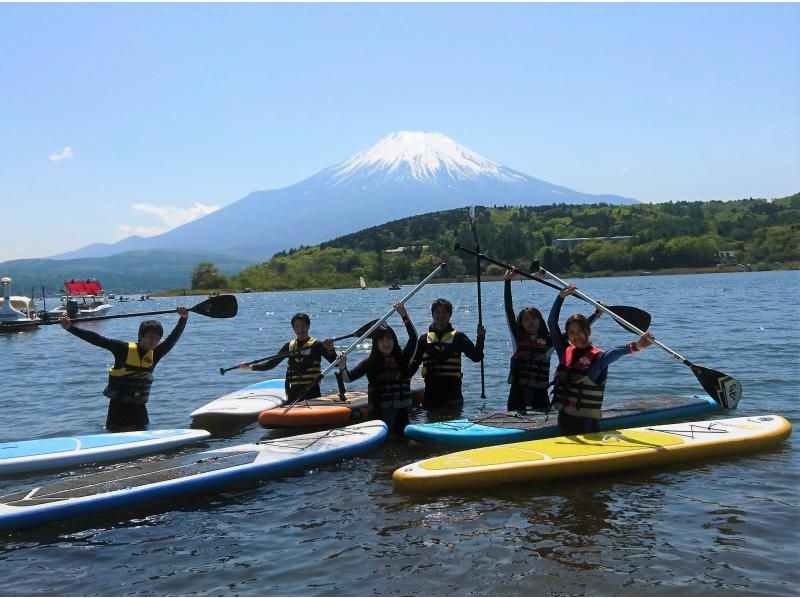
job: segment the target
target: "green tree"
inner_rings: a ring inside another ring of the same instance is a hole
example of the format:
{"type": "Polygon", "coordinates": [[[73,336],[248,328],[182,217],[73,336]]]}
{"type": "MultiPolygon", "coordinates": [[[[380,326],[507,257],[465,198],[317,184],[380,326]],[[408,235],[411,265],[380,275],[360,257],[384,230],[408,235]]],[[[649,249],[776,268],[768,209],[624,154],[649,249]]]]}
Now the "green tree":
{"type": "Polygon", "coordinates": [[[191,279],[192,289],[216,289],[225,288],[229,286],[228,278],[221,274],[213,263],[209,262],[202,262],[195,267],[191,275],[191,279]]]}

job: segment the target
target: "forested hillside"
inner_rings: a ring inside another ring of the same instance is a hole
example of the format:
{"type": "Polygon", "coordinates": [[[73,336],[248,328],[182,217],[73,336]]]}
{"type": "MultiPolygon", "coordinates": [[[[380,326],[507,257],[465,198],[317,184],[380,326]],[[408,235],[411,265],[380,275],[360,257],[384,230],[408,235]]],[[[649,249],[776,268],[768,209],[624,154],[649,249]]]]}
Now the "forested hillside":
{"type": "MultiPolygon", "coordinates": [[[[800,263],[800,193],[774,200],[748,199],[724,202],[679,202],[617,206],[607,204],[477,208],[476,223],[483,253],[525,269],[535,258],[553,272],[590,273],[712,267],[722,262],[749,265],[750,269],[771,268],[777,264],[800,263]],[[552,246],[555,239],[580,237],[632,237],[626,240],[587,240],[570,249],[552,246]],[[722,259],[719,251],[733,252],[722,259]]],[[[448,263],[448,277],[456,278],[475,274],[475,261],[454,250],[454,244],[475,247],[466,208],[411,217],[374,227],[312,247],[303,247],[279,253],[265,263],[247,268],[229,280],[230,287],[263,290],[356,286],[359,276],[364,276],[370,286],[417,281],[444,260],[448,263]],[[403,246],[404,251],[385,252],[403,246]]],[[[206,273],[215,276],[217,284],[225,281],[210,264],[203,264],[206,273]]],[[[193,278],[196,287],[205,289],[203,276],[193,278]]],[[[489,266],[484,272],[500,273],[496,266],[489,266]]]]}

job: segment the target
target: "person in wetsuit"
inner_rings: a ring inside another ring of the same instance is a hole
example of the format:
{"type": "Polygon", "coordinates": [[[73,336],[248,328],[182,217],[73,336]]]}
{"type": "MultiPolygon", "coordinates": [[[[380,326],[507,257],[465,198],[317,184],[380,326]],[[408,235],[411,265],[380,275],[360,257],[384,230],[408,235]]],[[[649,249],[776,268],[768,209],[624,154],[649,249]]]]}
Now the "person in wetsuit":
{"type": "Polygon", "coordinates": [[[428,409],[435,408],[459,408],[463,406],[461,359],[462,353],[474,362],[479,362],[483,357],[485,329],[480,323],[477,328],[477,339],[475,344],[462,332],[455,330],[450,323],[453,308],[451,302],[439,297],[431,305],[432,322],[426,335],[420,337],[412,366],[412,374],[421,364],[425,387],[423,406],[428,409]]]}
{"type": "Polygon", "coordinates": [[[189,311],[186,307],[178,307],[176,310],[180,317],[175,327],[166,339],[162,342],[163,330],[161,323],[155,320],[147,320],[140,323],[137,342],[116,340],[104,337],[95,332],[77,327],[67,315],[59,319],[60,326],[72,334],[96,346],[109,350],[114,356],[114,364],[109,371],[108,384],[102,394],[109,398],[109,403],[105,428],[111,432],[119,432],[145,430],[149,424],[147,405],[153,380],[153,370],[160,360],[172,349],[184,330],[188,319],[189,311]]]}
{"type": "Polygon", "coordinates": [[[306,313],[296,313],[290,321],[296,338],[284,344],[279,351],[280,355],[268,361],[252,365],[245,362],[238,363],[239,368],[254,371],[264,371],[271,370],[288,357],[288,362],[285,380],[287,397],[288,401],[292,402],[311,385],[303,395],[305,399],[317,398],[321,396],[321,392],[318,378],[321,373],[321,360],[323,356],[330,364],[337,358],[334,348],[334,342],[332,338],[327,338],[321,342],[314,338],[309,336],[310,318],[306,313]]]}
{"type": "Polygon", "coordinates": [[[347,357],[343,352],[339,357],[339,367],[344,382],[354,381],[366,374],[368,381],[368,399],[371,417],[383,420],[391,432],[401,434],[409,421],[409,409],[412,405],[410,382],[412,373],[410,367],[417,349],[418,335],[405,307],[400,303],[396,303],[395,309],[405,326],[409,338],[405,346],[401,351],[395,331],[390,326],[383,324],[372,333],[372,348],[369,356],[360,362],[351,371],[347,366],[347,357]]]}
{"type": "MultiPolygon", "coordinates": [[[[652,333],[646,332],[636,341],[604,352],[590,342],[591,328],[587,319],[581,314],[573,314],[566,322],[567,344],[560,334],[552,334],[552,340],[559,362],[554,381],[554,406],[559,411],[558,420],[561,435],[580,434],[599,431],[599,422],[602,416],[601,410],[609,365],[623,356],[638,352],[650,346],[656,338],[652,333]]],[[[549,314],[548,323],[550,330],[560,331],[558,321],[563,300],[577,290],[573,283],[559,292],[549,314]]]]}

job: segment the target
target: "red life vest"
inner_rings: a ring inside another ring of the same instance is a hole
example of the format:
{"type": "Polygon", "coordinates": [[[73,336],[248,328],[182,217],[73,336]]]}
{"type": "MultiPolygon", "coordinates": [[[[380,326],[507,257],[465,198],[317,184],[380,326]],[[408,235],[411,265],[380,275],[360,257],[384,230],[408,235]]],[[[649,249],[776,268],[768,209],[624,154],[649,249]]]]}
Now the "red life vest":
{"type": "Polygon", "coordinates": [[[566,349],[564,362],[560,363],[556,371],[554,382],[554,402],[558,410],[563,410],[570,415],[595,419],[602,419],[601,411],[607,372],[603,372],[598,383],[593,382],[588,376],[589,371],[596,360],[602,356],[603,352],[600,348],[592,346],[582,351],[570,344],[566,349]]]}

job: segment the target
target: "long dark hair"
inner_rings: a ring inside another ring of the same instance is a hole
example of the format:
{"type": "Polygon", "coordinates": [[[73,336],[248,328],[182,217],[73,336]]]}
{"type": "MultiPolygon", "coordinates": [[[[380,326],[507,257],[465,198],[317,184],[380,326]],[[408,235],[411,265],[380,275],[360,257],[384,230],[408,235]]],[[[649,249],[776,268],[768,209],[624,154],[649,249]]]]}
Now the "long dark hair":
{"type": "Polygon", "coordinates": [[[534,307],[524,307],[519,313],[516,320],[518,330],[522,338],[527,334],[522,324],[522,318],[526,313],[530,313],[531,315],[539,318],[539,327],[537,331],[537,336],[548,341],[550,340],[550,334],[545,321],[540,311],[534,307]]]}
{"type": "Polygon", "coordinates": [[[369,378],[379,374],[383,368],[385,357],[378,347],[378,339],[385,337],[391,337],[393,340],[393,346],[391,356],[399,366],[403,377],[408,377],[409,365],[403,357],[403,352],[399,345],[398,339],[395,332],[392,327],[383,323],[371,334],[372,342],[372,346],[368,361],[367,372],[369,378]]]}
{"type": "Polygon", "coordinates": [[[565,338],[568,334],[569,327],[571,323],[577,323],[578,325],[586,335],[588,339],[591,335],[591,326],[587,318],[583,314],[577,313],[570,316],[567,320],[565,324],[564,332],[565,338]]]}

